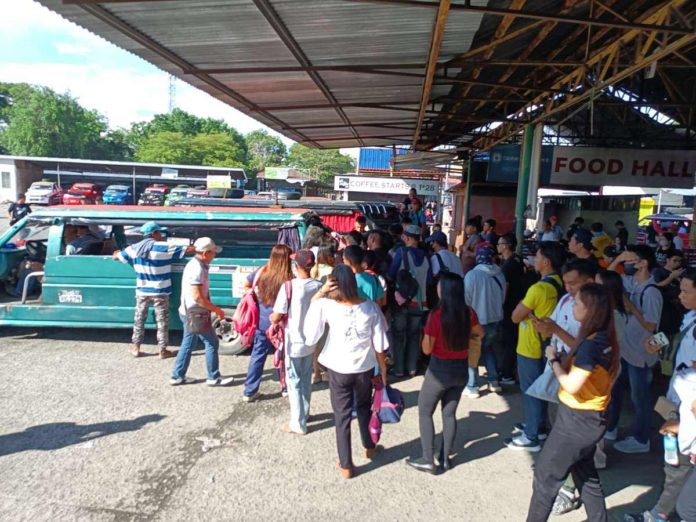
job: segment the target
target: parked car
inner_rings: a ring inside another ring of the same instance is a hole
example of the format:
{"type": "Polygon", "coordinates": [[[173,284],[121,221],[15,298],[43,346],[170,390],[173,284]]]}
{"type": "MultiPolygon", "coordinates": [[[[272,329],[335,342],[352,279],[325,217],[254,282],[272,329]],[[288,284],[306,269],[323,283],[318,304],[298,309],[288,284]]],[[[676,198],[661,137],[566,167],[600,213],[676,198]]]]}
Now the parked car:
{"type": "Polygon", "coordinates": [[[209,197],[208,189],[204,186],[197,186],[187,191],[187,198],[205,198],[209,197]]]}
{"type": "Polygon", "coordinates": [[[34,182],[26,192],[26,199],[28,204],[48,205],[61,204],[63,199],[64,191],[57,183],[49,181],[40,181],[38,182],[34,182]]]}
{"type": "Polygon", "coordinates": [[[244,196],[253,196],[257,195],[257,191],[255,190],[244,190],[244,196]]]}
{"type": "Polygon", "coordinates": [[[277,195],[277,200],[287,200],[288,198],[287,194],[279,192],[278,193],[271,191],[262,191],[257,194],[253,199],[270,200],[275,200],[277,195]]]}
{"type": "Polygon", "coordinates": [[[102,194],[101,188],[92,183],[74,183],[68,191],[63,196],[63,204],[68,205],[75,205],[94,204],[101,202],[102,194]]]}
{"type": "Polygon", "coordinates": [[[103,203],[107,205],[132,205],[134,202],[133,188],[128,185],[109,185],[103,193],[103,203]]]}
{"type": "MultiPolygon", "coordinates": [[[[132,328],[136,277],[131,266],[112,261],[111,254],[141,240],[140,228],[144,222],[153,221],[166,228],[165,241],[171,245],[187,246],[197,237],[210,236],[222,250],[213,262],[210,271],[210,289],[213,302],[224,308],[228,319],[221,321],[215,319],[213,325],[220,340],[221,353],[236,354],[246,349],[229,319],[244,293],[248,275],[267,262],[272,247],[277,243],[300,245],[305,232],[307,209],[299,209],[218,208],[188,207],[104,207],[83,206],[38,209],[0,235],[0,288],[9,288],[11,297],[4,296],[0,305],[0,328],[11,326],[101,328],[132,328]],[[102,240],[95,243],[93,249],[80,255],[65,255],[66,238],[77,224],[89,226],[102,240]],[[25,287],[32,287],[31,299],[21,297],[25,287]]],[[[172,285],[178,297],[183,269],[188,259],[174,262],[172,273],[172,285]]],[[[182,329],[178,312],[179,297],[170,299],[170,329],[182,329]]],[[[154,317],[150,316],[145,326],[150,329],[155,329],[154,317]]]]}
{"type": "Polygon", "coordinates": [[[187,185],[179,185],[174,187],[166,198],[165,197],[164,206],[171,206],[177,201],[187,196],[188,193],[191,187],[187,185]]]}
{"type": "Polygon", "coordinates": [[[147,187],[138,200],[138,205],[155,206],[162,206],[170,190],[169,187],[162,185],[152,185],[147,187]]]}

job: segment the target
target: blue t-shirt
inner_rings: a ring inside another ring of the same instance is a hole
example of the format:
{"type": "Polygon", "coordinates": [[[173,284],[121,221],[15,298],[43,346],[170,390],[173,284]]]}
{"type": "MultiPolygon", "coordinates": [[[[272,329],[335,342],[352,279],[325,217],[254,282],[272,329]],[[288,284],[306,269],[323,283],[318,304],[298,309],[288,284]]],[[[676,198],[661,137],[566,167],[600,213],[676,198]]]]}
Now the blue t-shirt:
{"type": "Polygon", "coordinates": [[[371,300],[376,301],[384,297],[384,292],[377,278],[371,274],[363,272],[355,274],[359,297],[371,300]]]}

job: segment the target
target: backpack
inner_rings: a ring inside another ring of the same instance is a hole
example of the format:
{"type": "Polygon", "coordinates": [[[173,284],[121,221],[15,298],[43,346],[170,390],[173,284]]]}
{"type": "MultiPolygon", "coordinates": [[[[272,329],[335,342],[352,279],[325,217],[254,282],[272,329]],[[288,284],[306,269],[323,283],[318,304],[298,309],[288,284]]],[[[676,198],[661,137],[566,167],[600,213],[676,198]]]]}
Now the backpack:
{"type": "Polygon", "coordinates": [[[379,419],[382,423],[398,423],[400,420],[405,406],[403,396],[399,391],[387,385],[382,391],[380,406],[378,415],[379,419]]]}
{"type": "Polygon", "coordinates": [[[642,313],[643,309],[643,298],[646,291],[652,287],[657,288],[660,292],[663,298],[663,304],[659,320],[656,331],[665,333],[671,340],[680,330],[682,321],[685,314],[685,310],[678,298],[678,293],[676,296],[671,293],[669,287],[660,287],[654,284],[649,284],[642,291],[639,298],[639,305],[642,313]]]}
{"type": "Polygon", "coordinates": [[[258,280],[264,268],[263,266],[256,273],[253,280],[251,289],[244,294],[236,308],[232,319],[235,330],[240,336],[243,346],[249,347],[252,345],[255,332],[258,327],[260,319],[260,315],[258,302],[255,290],[258,280]]]}
{"type": "Polygon", "coordinates": [[[404,305],[412,301],[418,294],[420,289],[417,281],[411,272],[408,251],[403,247],[401,250],[404,267],[397,272],[396,281],[396,291],[404,301],[401,305],[404,305]]]}
{"type": "Polygon", "coordinates": [[[542,277],[540,281],[550,284],[556,291],[557,295],[556,302],[560,301],[560,300],[566,293],[565,288],[549,275],[542,277]]]}
{"type": "Polygon", "coordinates": [[[438,304],[439,300],[437,293],[437,286],[439,281],[439,277],[441,273],[449,273],[450,269],[445,265],[439,253],[434,253],[434,257],[438,259],[439,269],[438,274],[433,276],[430,283],[427,287],[426,292],[426,300],[429,308],[432,309],[438,304]]]}

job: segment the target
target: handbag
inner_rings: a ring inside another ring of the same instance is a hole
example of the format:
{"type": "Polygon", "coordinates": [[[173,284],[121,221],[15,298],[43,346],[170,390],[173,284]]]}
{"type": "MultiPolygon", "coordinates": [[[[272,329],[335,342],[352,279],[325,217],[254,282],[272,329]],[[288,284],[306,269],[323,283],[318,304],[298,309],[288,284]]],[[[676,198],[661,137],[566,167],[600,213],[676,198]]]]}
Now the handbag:
{"type": "Polygon", "coordinates": [[[201,334],[205,332],[209,332],[212,328],[211,312],[209,310],[198,305],[193,305],[195,306],[185,308],[185,319],[187,332],[191,334],[201,334]]]}
{"type": "Polygon", "coordinates": [[[399,391],[388,385],[382,391],[381,401],[378,415],[381,422],[384,423],[399,423],[405,406],[403,396],[399,391]]]}
{"type": "Polygon", "coordinates": [[[371,417],[368,426],[371,440],[376,444],[379,442],[382,431],[382,421],[380,420],[379,413],[384,389],[381,382],[376,382],[373,386],[373,397],[371,411],[371,417]]]}
{"type": "Polygon", "coordinates": [[[551,365],[547,363],[542,373],[531,385],[525,392],[529,396],[545,401],[550,402],[559,403],[558,395],[560,387],[560,384],[553,370],[551,365]]]}

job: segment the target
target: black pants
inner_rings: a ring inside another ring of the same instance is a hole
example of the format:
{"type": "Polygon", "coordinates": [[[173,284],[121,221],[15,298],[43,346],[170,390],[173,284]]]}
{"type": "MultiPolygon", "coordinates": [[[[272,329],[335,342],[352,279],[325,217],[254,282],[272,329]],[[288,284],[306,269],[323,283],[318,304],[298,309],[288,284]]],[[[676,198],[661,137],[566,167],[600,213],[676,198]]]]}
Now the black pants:
{"type": "Polygon", "coordinates": [[[434,428],[433,415],[438,403],[441,403],[443,428],[443,454],[446,459],[450,455],[456,436],[456,410],[467,381],[468,369],[468,363],[466,359],[456,360],[444,360],[432,356],[418,398],[419,425],[422,449],[422,457],[429,462],[433,462],[434,444],[434,428]]]}
{"type": "Polygon", "coordinates": [[[678,498],[676,508],[678,514],[681,519],[687,522],[691,522],[696,521],[696,473],[692,473],[684,485],[678,498]]]}
{"type": "Polygon", "coordinates": [[[526,522],[543,522],[547,521],[557,494],[570,472],[586,509],[588,520],[595,522],[607,522],[607,516],[604,498],[598,474],[594,462],[594,455],[597,442],[601,440],[606,430],[606,421],[604,412],[574,410],[560,403],[551,432],[536,463],[534,477],[532,497],[526,522]]]}
{"type": "MultiPolygon", "coordinates": [[[[690,463],[690,459],[679,452],[679,464],[675,466],[665,463],[664,468],[665,479],[662,491],[655,507],[658,514],[670,516],[674,513],[678,498],[683,488],[693,471],[694,466],[690,463]]],[[[689,519],[682,516],[685,521],[689,519]]]]}
{"type": "Polygon", "coordinates": [[[508,314],[506,314],[502,326],[502,343],[494,348],[499,367],[499,378],[514,378],[517,360],[516,351],[519,326],[512,322],[508,314]]]}
{"type": "Polygon", "coordinates": [[[334,414],[337,446],[340,466],[345,469],[353,468],[351,444],[351,424],[354,399],[363,447],[367,449],[376,447],[371,439],[369,431],[369,423],[371,415],[372,381],[374,371],[371,369],[365,372],[354,374],[343,374],[328,369],[331,404],[334,414]]]}

